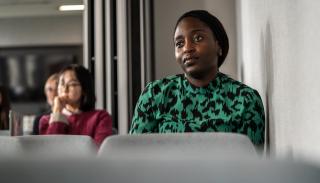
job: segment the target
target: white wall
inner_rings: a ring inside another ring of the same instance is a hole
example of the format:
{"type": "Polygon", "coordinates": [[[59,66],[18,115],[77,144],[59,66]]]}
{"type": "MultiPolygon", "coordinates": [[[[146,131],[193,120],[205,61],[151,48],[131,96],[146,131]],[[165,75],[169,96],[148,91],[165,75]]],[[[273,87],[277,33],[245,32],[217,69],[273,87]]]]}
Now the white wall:
{"type": "Polygon", "coordinates": [[[242,63],[244,82],[258,89],[262,95],[267,112],[270,125],[270,137],[271,151],[275,156],[282,157],[289,157],[297,159],[306,158],[320,161],[320,148],[319,144],[320,134],[320,100],[319,96],[320,92],[320,84],[317,80],[319,73],[320,64],[319,60],[320,38],[320,24],[317,17],[320,17],[320,2],[311,0],[298,1],[294,0],[242,0],[237,2],[239,30],[239,57],[242,63]]]}
{"type": "Polygon", "coordinates": [[[168,75],[172,75],[182,73],[182,71],[179,66],[176,62],[174,55],[174,43],[173,45],[174,27],[176,22],[181,15],[187,11],[194,9],[203,9],[207,10],[219,18],[219,19],[224,25],[229,37],[230,47],[229,53],[227,58],[224,64],[221,68],[221,71],[229,75],[234,78],[237,78],[236,46],[236,32],[235,9],[235,0],[155,0],[154,3],[155,10],[154,14],[155,20],[155,61],[156,79],[162,78],[168,75]]]}
{"type": "Polygon", "coordinates": [[[82,15],[78,15],[76,16],[52,16],[38,17],[16,18],[10,18],[0,19],[0,47],[25,46],[29,46],[36,45],[34,46],[49,45],[59,45],[82,44],[82,15]]]}

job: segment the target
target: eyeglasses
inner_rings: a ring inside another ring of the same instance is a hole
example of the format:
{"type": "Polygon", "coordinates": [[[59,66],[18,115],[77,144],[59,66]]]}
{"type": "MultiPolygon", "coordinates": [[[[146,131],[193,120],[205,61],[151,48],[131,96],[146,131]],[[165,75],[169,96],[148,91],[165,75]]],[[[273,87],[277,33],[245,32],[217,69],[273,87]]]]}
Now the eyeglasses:
{"type": "Polygon", "coordinates": [[[60,89],[64,88],[68,89],[75,88],[81,85],[80,84],[79,82],[71,81],[71,82],[64,84],[66,83],[59,83],[58,88],[60,89]]]}

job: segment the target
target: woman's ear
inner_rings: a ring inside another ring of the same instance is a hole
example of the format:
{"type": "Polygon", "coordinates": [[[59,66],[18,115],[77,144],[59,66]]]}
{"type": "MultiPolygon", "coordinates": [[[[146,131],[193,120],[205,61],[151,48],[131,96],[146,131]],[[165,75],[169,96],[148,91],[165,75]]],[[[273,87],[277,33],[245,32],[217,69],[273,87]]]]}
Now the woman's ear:
{"type": "Polygon", "coordinates": [[[218,56],[222,56],[222,49],[220,48],[219,47],[218,56]]]}
{"type": "Polygon", "coordinates": [[[221,48],[219,43],[216,39],[217,48],[218,46],[217,53],[217,54],[219,57],[222,56],[222,48],[221,48]]]}

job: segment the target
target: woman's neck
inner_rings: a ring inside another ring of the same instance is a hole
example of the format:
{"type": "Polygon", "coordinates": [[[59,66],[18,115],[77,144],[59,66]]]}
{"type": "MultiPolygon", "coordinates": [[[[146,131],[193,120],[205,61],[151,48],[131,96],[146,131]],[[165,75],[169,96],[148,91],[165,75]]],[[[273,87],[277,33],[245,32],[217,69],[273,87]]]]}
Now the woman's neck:
{"type": "Polygon", "coordinates": [[[197,78],[187,75],[187,74],[185,75],[188,81],[193,85],[197,87],[203,87],[209,85],[209,83],[215,79],[218,72],[219,71],[214,71],[216,72],[211,72],[213,73],[205,77],[201,78],[197,78]]]}
{"type": "Polygon", "coordinates": [[[77,113],[81,110],[79,108],[81,107],[78,105],[73,105],[67,104],[65,107],[69,112],[73,113],[77,113]]]}

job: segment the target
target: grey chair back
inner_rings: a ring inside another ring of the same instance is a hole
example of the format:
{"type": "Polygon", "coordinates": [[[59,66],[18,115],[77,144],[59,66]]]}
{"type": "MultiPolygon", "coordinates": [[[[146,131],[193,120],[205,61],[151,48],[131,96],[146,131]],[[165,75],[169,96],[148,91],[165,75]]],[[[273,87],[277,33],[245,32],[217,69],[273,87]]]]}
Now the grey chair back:
{"type": "Polygon", "coordinates": [[[18,183],[22,182],[43,183],[99,183],[103,182],[112,183],[271,183],[318,183],[320,179],[320,173],[319,168],[310,165],[285,162],[264,161],[256,160],[246,161],[241,159],[237,161],[225,159],[207,160],[194,161],[189,159],[182,161],[171,161],[119,160],[115,161],[104,159],[88,159],[84,158],[72,159],[60,159],[52,161],[51,159],[40,160],[24,159],[17,158],[13,159],[6,159],[0,158],[0,171],[1,183],[18,183]]]}
{"type": "Polygon", "coordinates": [[[240,159],[236,160],[232,159],[218,157],[215,159],[207,159],[204,158],[196,160],[192,159],[176,160],[177,161],[167,160],[108,160],[106,161],[105,176],[108,177],[108,183],[175,183],[271,183],[318,183],[320,179],[320,168],[306,164],[289,162],[273,161],[267,161],[259,159],[240,159]]]}
{"type": "Polygon", "coordinates": [[[0,136],[10,136],[10,131],[8,130],[0,130],[0,136]]]}
{"type": "Polygon", "coordinates": [[[31,156],[57,157],[61,156],[63,157],[92,156],[96,156],[96,154],[98,149],[92,138],[88,136],[76,135],[31,135],[29,136],[19,136],[15,137],[17,140],[18,147],[15,153],[31,156]]]}
{"type": "Polygon", "coordinates": [[[17,139],[13,137],[9,136],[0,136],[0,156],[4,157],[13,155],[19,148],[18,146],[17,139]]]}
{"type": "Polygon", "coordinates": [[[254,146],[248,137],[244,135],[233,133],[174,133],[170,134],[152,134],[130,135],[117,135],[109,137],[102,143],[98,153],[98,157],[113,159],[165,159],[204,158],[214,158],[217,156],[226,155],[231,158],[240,156],[257,157],[257,153],[254,146]]]}

